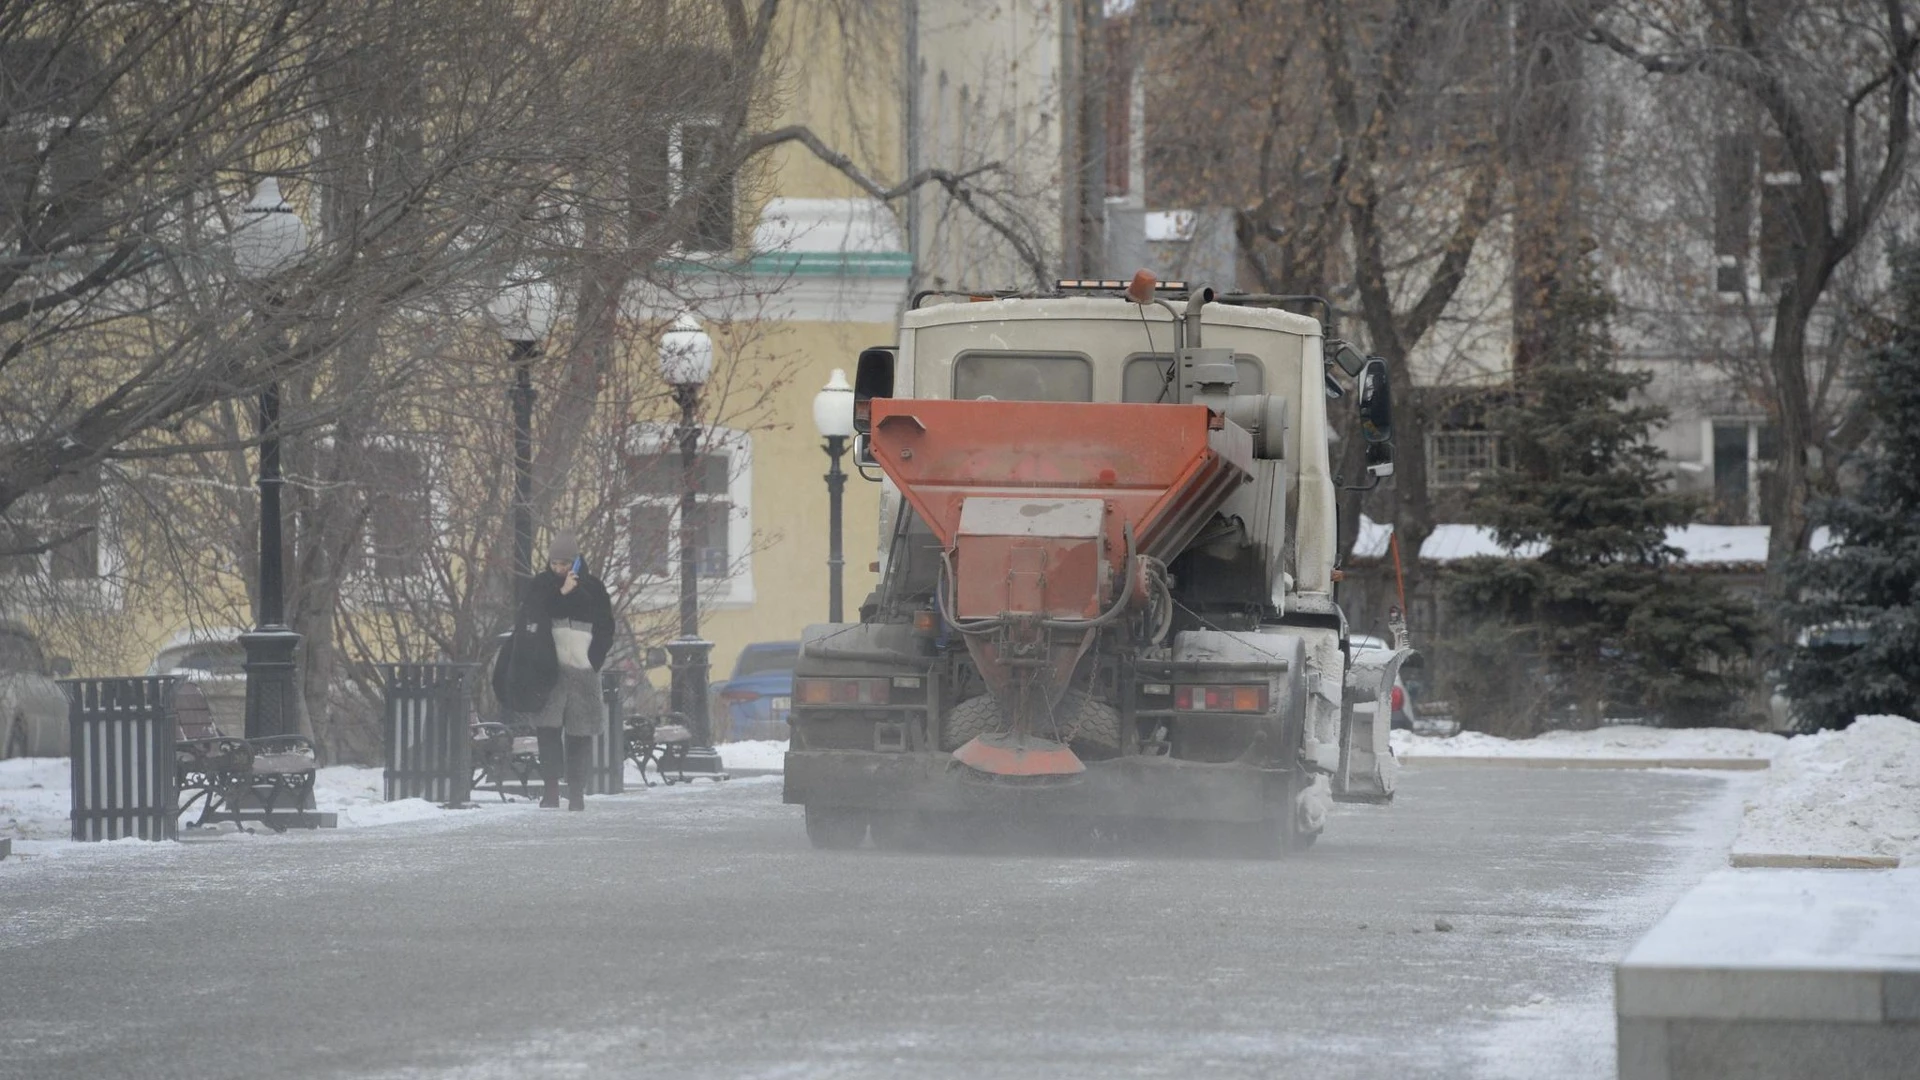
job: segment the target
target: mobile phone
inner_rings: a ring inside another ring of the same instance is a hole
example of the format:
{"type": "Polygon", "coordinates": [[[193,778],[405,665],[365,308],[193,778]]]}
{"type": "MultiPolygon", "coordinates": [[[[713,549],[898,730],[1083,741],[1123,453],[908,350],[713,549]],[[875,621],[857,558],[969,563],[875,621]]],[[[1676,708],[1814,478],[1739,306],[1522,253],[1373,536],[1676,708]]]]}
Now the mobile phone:
{"type": "Polygon", "coordinates": [[[570,573],[577,577],[584,572],[584,567],[583,556],[577,554],[570,569],[570,573]]]}

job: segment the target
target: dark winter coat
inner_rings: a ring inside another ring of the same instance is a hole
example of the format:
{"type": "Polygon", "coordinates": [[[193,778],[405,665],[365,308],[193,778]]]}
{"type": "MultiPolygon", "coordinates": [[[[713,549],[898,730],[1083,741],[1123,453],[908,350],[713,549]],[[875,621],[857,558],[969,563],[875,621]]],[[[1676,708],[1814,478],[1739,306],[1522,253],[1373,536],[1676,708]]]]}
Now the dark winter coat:
{"type": "Polygon", "coordinates": [[[546,571],[532,578],[524,592],[514,624],[495,661],[491,682],[499,703],[512,712],[533,713],[543,708],[558,679],[558,664],[553,635],[553,621],[565,619],[589,623],[593,629],[588,658],[596,672],[602,667],[613,642],[615,626],[610,597],[603,583],[589,572],[581,572],[575,590],[563,596],[560,591],[566,576],[546,571]]]}

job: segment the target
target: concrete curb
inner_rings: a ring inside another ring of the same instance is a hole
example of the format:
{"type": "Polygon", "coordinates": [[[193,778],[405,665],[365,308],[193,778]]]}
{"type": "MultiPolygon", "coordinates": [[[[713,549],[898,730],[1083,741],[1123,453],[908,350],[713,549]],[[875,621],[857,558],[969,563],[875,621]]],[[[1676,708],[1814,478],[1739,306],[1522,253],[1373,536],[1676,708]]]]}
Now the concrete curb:
{"type": "Polygon", "coordinates": [[[1437,755],[1403,755],[1398,760],[1405,764],[1439,764],[1492,767],[1593,769],[1683,769],[1737,771],[1755,771],[1769,769],[1771,760],[1763,758],[1676,758],[1492,757],[1437,755]]]}
{"type": "Polygon", "coordinates": [[[1813,869],[1897,869],[1901,863],[1899,857],[1876,855],[1826,855],[1735,852],[1729,856],[1729,865],[1734,868],[1813,869]]]}

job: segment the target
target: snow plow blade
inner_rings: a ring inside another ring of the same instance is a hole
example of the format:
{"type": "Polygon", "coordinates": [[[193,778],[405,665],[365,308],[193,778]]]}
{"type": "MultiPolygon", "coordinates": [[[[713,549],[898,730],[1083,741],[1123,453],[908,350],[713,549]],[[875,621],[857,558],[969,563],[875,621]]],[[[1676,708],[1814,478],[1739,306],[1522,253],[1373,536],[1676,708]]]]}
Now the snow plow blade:
{"type": "Polygon", "coordinates": [[[953,760],[971,772],[974,779],[1025,783],[1070,782],[1085,774],[1085,765],[1069,747],[1051,740],[1010,733],[996,733],[975,737],[952,753],[953,760]]]}

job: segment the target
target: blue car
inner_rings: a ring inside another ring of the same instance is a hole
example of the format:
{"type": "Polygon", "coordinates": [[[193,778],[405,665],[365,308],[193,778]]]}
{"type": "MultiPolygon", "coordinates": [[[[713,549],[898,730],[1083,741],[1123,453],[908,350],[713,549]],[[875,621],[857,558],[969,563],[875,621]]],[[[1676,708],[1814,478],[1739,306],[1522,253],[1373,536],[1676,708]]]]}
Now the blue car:
{"type": "Polygon", "coordinates": [[[789,736],[788,720],[793,690],[793,670],[798,657],[799,641],[749,643],[738,657],[731,677],[714,688],[715,741],[786,740],[789,736]]]}

